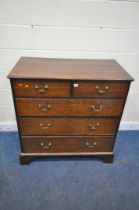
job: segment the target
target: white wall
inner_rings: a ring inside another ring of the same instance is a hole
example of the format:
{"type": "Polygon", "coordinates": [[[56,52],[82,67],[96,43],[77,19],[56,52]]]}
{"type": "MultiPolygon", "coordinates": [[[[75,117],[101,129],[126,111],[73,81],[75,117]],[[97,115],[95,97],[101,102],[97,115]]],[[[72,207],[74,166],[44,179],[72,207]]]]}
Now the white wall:
{"type": "Polygon", "coordinates": [[[2,123],[15,121],[15,117],[9,82],[5,77],[21,56],[55,57],[64,58],[115,58],[136,80],[132,85],[127,102],[122,121],[131,122],[139,122],[139,1],[122,1],[100,0],[96,1],[92,0],[24,0],[0,0],[0,122],[2,123]]]}

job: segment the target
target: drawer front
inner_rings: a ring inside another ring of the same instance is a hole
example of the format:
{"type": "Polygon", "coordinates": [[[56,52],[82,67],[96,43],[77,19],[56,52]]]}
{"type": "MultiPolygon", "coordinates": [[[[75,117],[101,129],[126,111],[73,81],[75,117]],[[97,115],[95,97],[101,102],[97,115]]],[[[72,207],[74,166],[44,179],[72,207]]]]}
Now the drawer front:
{"type": "Polygon", "coordinates": [[[18,98],[17,100],[16,98],[17,112],[18,116],[120,116],[122,112],[124,104],[124,100],[122,99],[110,99],[112,100],[104,99],[54,99],[30,99],[18,98]]]}
{"type": "Polygon", "coordinates": [[[14,93],[16,97],[69,97],[70,95],[70,82],[66,82],[60,81],[62,82],[49,81],[45,81],[37,80],[35,81],[14,81],[13,85],[14,93]]]}
{"type": "Polygon", "coordinates": [[[111,152],[113,147],[114,139],[114,137],[104,136],[83,137],[68,137],[60,136],[54,137],[49,136],[45,137],[22,137],[22,144],[23,152],[26,153],[74,153],[101,152],[111,152]]]}
{"type": "Polygon", "coordinates": [[[114,135],[117,129],[119,119],[115,118],[106,119],[100,118],[54,118],[49,117],[45,118],[37,117],[39,118],[30,118],[32,117],[26,118],[19,118],[19,123],[20,127],[21,135],[95,135],[114,135]]]}
{"type": "Polygon", "coordinates": [[[125,97],[128,91],[129,84],[124,82],[105,82],[78,82],[78,81],[73,83],[73,96],[76,97],[95,97],[99,98],[106,97],[110,98],[119,97],[125,97]]]}

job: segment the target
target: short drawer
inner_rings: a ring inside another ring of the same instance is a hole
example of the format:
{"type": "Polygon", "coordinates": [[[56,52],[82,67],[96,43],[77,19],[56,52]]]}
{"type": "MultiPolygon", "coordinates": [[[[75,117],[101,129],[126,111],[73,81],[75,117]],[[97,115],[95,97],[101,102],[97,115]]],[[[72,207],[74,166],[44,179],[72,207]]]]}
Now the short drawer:
{"type": "Polygon", "coordinates": [[[125,97],[128,91],[129,85],[128,83],[124,82],[78,82],[78,81],[73,83],[73,96],[76,97],[95,97],[99,98],[106,97],[110,98],[119,97],[125,97]]]}
{"type": "Polygon", "coordinates": [[[122,111],[124,106],[124,100],[122,99],[29,99],[20,98],[16,99],[17,112],[18,116],[121,116],[122,111]]]}
{"type": "Polygon", "coordinates": [[[20,127],[21,135],[95,135],[114,135],[117,129],[119,119],[111,118],[107,119],[99,118],[64,118],[46,117],[47,118],[42,117],[34,118],[28,117],[20,118],[19,119],[19,123],[20,127]]]}
{"type": "Polygon", "coordinates": [[[89,137],[83,136],[79,137],[73,136],[75,137],[58,136],[56,137],[49,136],[45,137],[22,137],[22,144],[23,152],[26,153],[73,153],[78,154],[76,153],[99,152],[111,152],[113,148],[114,141],[114,137],[104,136],[97,136],[89,137]]]}
{"type": "Polygon", "coordinates": [[[70,95],[70,82],[58,81],[60,82],[52,81],[46,81],[40,80],[30,81],[26,81],[20,80],[22,81],[14,81],[13,84],[14,93],[16,97],[69,97],[70,95]]]}

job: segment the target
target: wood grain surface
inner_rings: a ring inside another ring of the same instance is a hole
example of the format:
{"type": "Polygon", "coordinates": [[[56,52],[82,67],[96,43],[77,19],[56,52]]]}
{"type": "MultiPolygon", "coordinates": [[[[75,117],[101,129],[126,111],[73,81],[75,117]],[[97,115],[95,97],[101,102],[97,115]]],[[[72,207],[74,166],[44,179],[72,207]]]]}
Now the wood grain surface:
{"type": "Polygon", "coordinates": [[[39,80],[34,81],[28,80],[27,81],[21,80],[17,80],[19,81],[14,81],[13,84],[14,92],[16,97],[52,97],[70,97],[70,82],[59,81],[55,81],[39,80]]]}
{"type": "Polygon", "coordinates": [[[66,118],[45,117],[31,118],[24,117],[20,118],[19,119],[19,123],[21,134],[22,135],[32,135],[30,136],[37,135],[114,135],[117,129],[118,124],[119,120],[116,118],[109,118],[105,119],[101,118],[70,118],[66,117],[66,118]]]}
{"type": "Polygon", "coordinates": [[[90,97],[105,98],[103,97],[110,98],[121,97],[125,97],[128,91],[129,85],[127,82],[92,82],[85,82],[75,81],[73,85],[73,96],[76,97],[90,97]],[[79,87],[76,87],[77,86],[79,87]]]}
{"type": "Polygon", "coordinates": [[[132,81],[133,79],[115,60],[91,59],[67,59],[45,58],[40,58],[22,57],[15,66],[12,70],[8,76],[8,78],[13,78],[34,79],[60,79],[60,80],[64,79],[69,80],[105,80],[128,81],[132,81]]]}
{"type": "Polygon", "coordinates": [[[17,100],[16,98],[16,103],[18,116],[120,116],[123,109],[124,104],[124,100],[122,99],[71,99],[42,99],[18,98],[17,100]],[[51,104],[51,108],[47,108],[50,106],[51,104]]]}
{"type": "Polygon", "coordinates": [[[64,153],[66,156],[66,153],[80,153],[80,152],[84,153],[106,152],[111,152],[112,150],[112,146],[114,142],[114,137],[106,136],[95,136],[91,137],[81,136],[80,137],[74,136],[75,137],[58,136],[54,137],[50,136],[46,136],[42,137],[22,137],[23,151],[25,153],[64,153]]]}

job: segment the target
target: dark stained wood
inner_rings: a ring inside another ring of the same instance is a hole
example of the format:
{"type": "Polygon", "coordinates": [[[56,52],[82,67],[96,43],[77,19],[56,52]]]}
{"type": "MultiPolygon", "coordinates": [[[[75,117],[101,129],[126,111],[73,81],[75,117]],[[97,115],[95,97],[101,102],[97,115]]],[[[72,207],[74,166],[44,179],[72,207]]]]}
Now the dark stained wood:
{"type": "Polygon", "coordinates": [[[12,93],[13,102],[15,110],[15,114],[17,123],[18,134],[19,136],[20,146],[21,152],[22,150],[22,145],[21,138],[21,134],[19,126],[19,120],[16,107],[16,100],[15,102],[16,98],[14,94],[13,88],[13,84],[11,80],[10,81],[10,82],[12,93]]]}
{"type": "Polygon", "coordinates": [[[14,92],[16,97],[52,97],[70,97],[70,82],[63,82],[65,81],[58,82],[54,81],[40,80],[33,81],[27,80],[28,81],[17,80],[19,81],[14,81],[13,84],[14,92]]]}
{"type": "Polygon", "coordinates": [[[22,137],[22,139],[23,149],[24,153],[63,153],[69,152],[73,153],[88,152],[111,152],[114,139],[113,137],[107,136],[97,136],[89,137],[83,136],[77,137],[67,137],[63,136],[51,137],[46,136],[44,137],[22,137]]]}
{"type": "Polygon", "coordinates": [[[18,116],[108,116],[106,117],[113,116],[120,116],[123,109],[124,101],[123,99],[109,99],[111,100],[105,99],[55,99],[29,99],[20,98],[16,99],[17,110],[18,116]],[[94,108],[90,108],[93,104],[94,108]],[[47,108],[50,106],[51,104],[51,108],[47,108]],[[45,109],[47,110],[45,112],[44,108],[45,109]],[[41,108],[39,107],[41,104],[41,108]]]}
{"type": "Polygon", "coordinates": [[[112,155],[101,155],[101,159],[102,158],[104,163],[113,163],[114,158],[114,154],[110,154],[112,155]]]}
{"type": "Polygon", "coordinates": [[[132,81],[133,79],[115,60],[111,60],[81,59],[67,59],[45,58],[36,58],[22,57],[15,66],[8,76],[8,78],[35,79],[58,79],[63,80],[61,79],[72,80],[103,80],[110,81],[108,80],[125,81],[132,81]]]}
{"type": "Polygon", "coordinates": [[[51,157],[55,156],[59,157],[70,156],[90,156],[102,158],[105,163],[112,163],[114,158],[113,149],[119,125],[122,115],[130,84],[133,79],[115,60],[97,60],[75,59],[59,59],[37,58],[32,58],[22,57],[7,77],[11,79],[13,98],[15,107],[21,147],[20,162],[22,164],[29,164],[31,160],[41,157],[51,157]]]}
{"type": "Polygon", "coordinates": [[[75,81],[73,85],[73,96],[76,97],[94,97],[101,98],[105,97],[108,98],[121,97],[125,97],[128,91],[129,83],[121,82],[81,82],[75,81]],[[76,87],[77,86],[79,87],[76,87]]]}
{"type": "Polygon", "coordinates": [[[33,156],[27,155],[29,156],[24,155],[20,155],[20,164],[22,165],[26,165],[30,163],[34,158],[33,156]]]}
{"type": "Polygon", "coordinates": [[[107,119],[99,118],[50,118],[52,117],[46,118],[41,118],[39,117],[34,120],[34,118],[29,118],[25,117],[27,118],[20,118],[19,122],[21,133],[21,135],[71,135],[114,135],[116,131],[119,121],[117,118],[112,119],[112,118],[107,119]]]}
{"type": "Polygon", "coordinates": [[[24,165],[27,164],[28,164],[33,160],[37,158],[42,158],[46,157],[44,158],[53,157],[62,157],[62,158],[66,157],[70,158],[71,157],[85,157],[83,156],[90,157],[101,158],[104,162],[105,163],[112,163],[113,161],[114,156],[113,152],[85,152],[87,153],[83,152],[78,153],[72,152],[74,153],[21,153],[20,156],[20,164],[24,165]]]}

